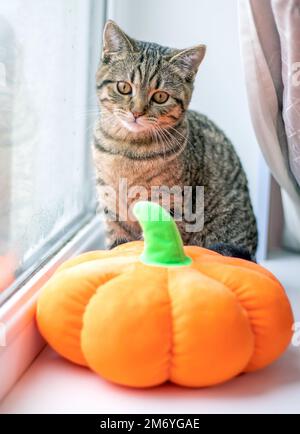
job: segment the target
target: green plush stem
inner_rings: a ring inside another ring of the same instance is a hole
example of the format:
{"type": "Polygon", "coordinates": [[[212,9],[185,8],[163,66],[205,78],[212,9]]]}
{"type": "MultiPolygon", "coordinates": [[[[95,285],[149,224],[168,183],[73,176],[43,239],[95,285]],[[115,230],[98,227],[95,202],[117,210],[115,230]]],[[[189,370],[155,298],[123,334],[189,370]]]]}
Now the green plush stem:
{"type": "Polygon", "coordinates": [[[192,259],[184,254],[183,243],[179,231],[175,222],[167,211],[157,204],[152,202],[141,201],[136,203],[133,210],[134,214],[142,228],[144,237],[145,245],[143,254],[141,256],[141,261],[148,265],[168,267],[173,267],[186,266],[192,263],[192,259]]]}

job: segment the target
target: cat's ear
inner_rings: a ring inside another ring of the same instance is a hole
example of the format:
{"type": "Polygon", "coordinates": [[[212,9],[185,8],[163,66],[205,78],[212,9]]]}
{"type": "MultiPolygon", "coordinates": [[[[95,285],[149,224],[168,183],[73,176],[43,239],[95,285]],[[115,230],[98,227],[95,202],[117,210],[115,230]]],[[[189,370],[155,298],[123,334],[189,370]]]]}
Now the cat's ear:
{"type": "Polygon", "coordinates": [[[177,66],[185,75],[187,80],[192,80],[196,74],[201,63],[204,58],[206,51],[206,45],[199,45],[194,47],[179,51],[170,58],[169,61],[177,66]]]}
{"type": "Polygon", "coordinates": [[[122,30],[113,20],[108,20],[105,25],[103,33],[103,52],[102,54],[103,58],[110,55],[115,53],[119,53],[123,51],[134,51],[134,41],[122,31],[122,30]]]}

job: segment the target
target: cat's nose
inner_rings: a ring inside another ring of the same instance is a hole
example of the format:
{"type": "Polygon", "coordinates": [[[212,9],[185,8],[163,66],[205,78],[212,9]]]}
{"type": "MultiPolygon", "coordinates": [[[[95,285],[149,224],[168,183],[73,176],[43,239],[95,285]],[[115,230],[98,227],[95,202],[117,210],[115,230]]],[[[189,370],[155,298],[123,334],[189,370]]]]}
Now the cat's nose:
{"type": "Polygon", "coordinates": [[[137,118],[142,116],[144,113],[145,112],[132,111],[132,114],[135,119],[137,119],[137,118]]]}

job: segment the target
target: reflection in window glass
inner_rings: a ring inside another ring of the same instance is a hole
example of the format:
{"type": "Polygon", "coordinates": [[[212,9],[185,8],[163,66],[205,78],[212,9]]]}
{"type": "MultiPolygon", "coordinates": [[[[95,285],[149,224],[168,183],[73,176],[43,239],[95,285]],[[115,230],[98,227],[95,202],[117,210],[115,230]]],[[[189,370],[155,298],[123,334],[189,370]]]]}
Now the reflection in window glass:
{"type": "Polygon", "coordinates": [[[89,60],[91,41],[91,14],[92,1],[72,0],[26,0],[26,8],[23,0],[11,0],[0,4],[0,229],[0,293],[21,274],[40,264],[50,253],[56,242],[65,242],[94,213],[95,203],[89,149],[90,126],[94,123],[88,107],[93,85],[89,60]]]}

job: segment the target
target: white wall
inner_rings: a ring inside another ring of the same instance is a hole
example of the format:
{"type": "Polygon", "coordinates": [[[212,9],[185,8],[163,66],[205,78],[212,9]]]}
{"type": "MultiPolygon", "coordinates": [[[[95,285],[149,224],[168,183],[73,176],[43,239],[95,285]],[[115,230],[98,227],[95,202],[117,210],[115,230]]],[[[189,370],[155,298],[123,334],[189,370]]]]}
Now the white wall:
{"type": "Polygon", "coordinates": [[[247,173],[252,199],[259,222],[261,228],[265,223],[265,213],[261,208],[262,201],[260,185],[263,175],[264,164],[250,119],[239,44],[238,0],[110,0],[108,9],[109,17],[115,20],[128,33],[135,38],[152,41],[165,45],[182,48],[204,42],[208,47],[206,59],[200,68],[191,107],[209,116],[222,128],[233,142],[247,173]]]}

